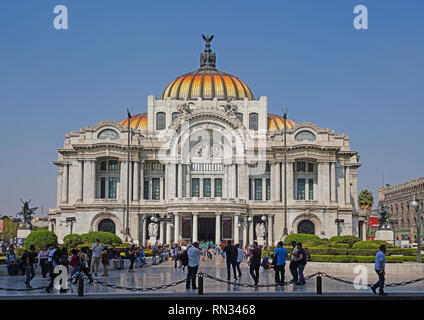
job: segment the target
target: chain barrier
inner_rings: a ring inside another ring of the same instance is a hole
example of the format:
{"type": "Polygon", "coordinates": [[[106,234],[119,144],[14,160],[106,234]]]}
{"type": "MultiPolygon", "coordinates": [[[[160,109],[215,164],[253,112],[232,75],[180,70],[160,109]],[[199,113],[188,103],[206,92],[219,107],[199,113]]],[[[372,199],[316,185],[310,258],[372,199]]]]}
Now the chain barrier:
{"type": "Polygon", "coordinates": [[[44,290],[48,287],[46,286],[42,287],[32,288],[4,288],[0,287],[0,291],[4,290],[5,291],[13,291],[22,292],[31,291],[40,290],[44,290]]]}
{"type": "Polygon", "coordinates": [[[151,291],[163,289],[166,289],[170,287],[174,287],[178,285],[186,282],[186,278],[169,284],[156,286],[139,288],[135,288],[122,286],[101,281],[97,280],[98,279],[93,279],[93,282],[101,285],[104,286],[116,289],[132,291],[141,291],[143,292],[147,291],[151,291]]]}

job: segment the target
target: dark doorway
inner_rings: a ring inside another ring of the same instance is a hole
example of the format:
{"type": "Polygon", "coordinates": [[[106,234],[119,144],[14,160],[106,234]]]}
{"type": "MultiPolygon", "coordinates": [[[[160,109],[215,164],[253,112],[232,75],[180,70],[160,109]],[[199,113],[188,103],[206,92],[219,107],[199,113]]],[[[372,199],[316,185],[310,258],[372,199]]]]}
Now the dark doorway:
{"type": "Polygon", "coordinates": [[[116,227],[114,222],[110,219],[105,219],[101,221],[98,226],[98,231],[109,232],[115,234],[116,230],[116,227]]]}
{"type": "Polygon", "coordinates": [[[315,234],[315,227],[313,223],[309,220],[304,220],[300,222],[298,226],[298,233],[309,234],[315,234]]]}
{"type": "Polygon", "coordinates": [[[198,221],[198,240],[201,241],[211,241],[215,242],[215,218],[199,218],[198,221]]]}

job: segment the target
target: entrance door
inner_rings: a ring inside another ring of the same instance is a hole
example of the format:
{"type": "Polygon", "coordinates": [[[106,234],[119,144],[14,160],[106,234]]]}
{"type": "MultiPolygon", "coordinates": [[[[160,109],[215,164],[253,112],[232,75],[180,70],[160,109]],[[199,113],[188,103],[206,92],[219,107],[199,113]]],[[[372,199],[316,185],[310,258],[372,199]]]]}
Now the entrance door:
{"type": "Polygon", "coordinates": [[[304,220],[300,222],[298,226],[298,233],[309,234],[315,234],[315,228],[314,223],[309,220],[304,220]]]}
{"type": "Polygon", "coordinates": [[[215,218],[198,218],[198,240],[201,241],[211,241],[215,242],[215,218]]]}

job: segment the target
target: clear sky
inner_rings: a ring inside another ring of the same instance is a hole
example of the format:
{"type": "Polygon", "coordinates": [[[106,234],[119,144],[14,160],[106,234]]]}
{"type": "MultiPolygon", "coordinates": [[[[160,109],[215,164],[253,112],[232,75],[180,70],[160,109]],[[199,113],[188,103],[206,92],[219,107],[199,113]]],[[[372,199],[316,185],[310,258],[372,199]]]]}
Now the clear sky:
{"type": "Polygon", "coordinates": [[[20,210],[19,198],[33,199],[31,204],[46,208],[56,206],[56,168],[52,163],[57,157],[57,148],[62,147],[65,133],[106,120],[118,121],[125,117],[125,108],[130,105],[134,113],[146,112],[147,95],[160,96],[166,85],[178,75],[195,70],[199,67],[199,56],[204,46],[201,34],[215,34],[211,49],[217,54],[217,66],[220,70],[234,74],[247,83],[256,97],[268,96],[269,112],[280,113],[283,107],[289,109],[289,117],[296,122],[308,121],[350,136],[351,147],[359,152],[363,165],[359,171],[359,190],[367,188],[376,193],[378,186],[384,183],[396,184],[424,175],[423,111],[424,91],[424,0],[368,1],[364,0],[256,1],[206,1],[186,0],[182,1],[50,0],[1,0],[0,5],[0,214],[14,214],[20,210]],[[357,31],[353,27],[353,8],[359,4],[367,5],[369,15],[368,30],[357,31]],[[68,6],[69,30],[53,29],[53,8],[60,4],[68,6]]]}

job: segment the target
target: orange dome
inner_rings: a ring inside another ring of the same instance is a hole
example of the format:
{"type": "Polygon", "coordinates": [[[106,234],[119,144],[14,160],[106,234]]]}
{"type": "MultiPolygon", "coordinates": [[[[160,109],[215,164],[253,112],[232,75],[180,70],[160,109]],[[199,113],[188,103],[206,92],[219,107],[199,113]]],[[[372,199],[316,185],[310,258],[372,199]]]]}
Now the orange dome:
{"type": "MultiPolygon", "coordinates": [[[[141,113],[143,114],[138,114],[132,117],[130,121],[130,127],[134,129],[143,130],[147,130],[147,113],[141,113]]],[[[121,121],[120,120],[120,125],[127,127],[128,125],[128,119],[126,118],[121,121]]]]}
{"type": "MultiPolygon", "coordinates": [[[[277,131],[282,132],[280,131],[284,130],[284,120],[283,116],[278,115],[274,114],[268,114],[268,120],[267,125],[268,131],[277,131]]],[[[287,130],[295,125],[295,122],[290,119],[287,118],[286,123],[287,121],[287,130]]]]}

